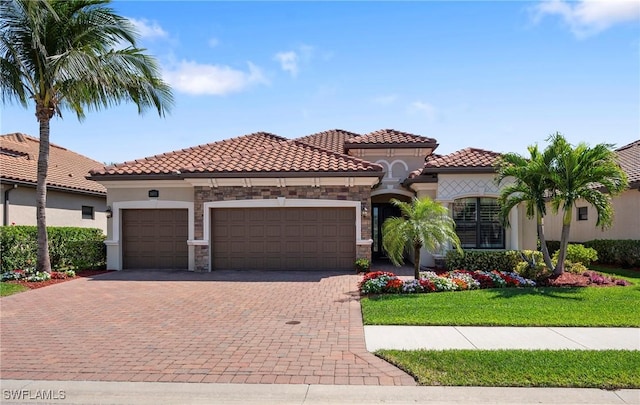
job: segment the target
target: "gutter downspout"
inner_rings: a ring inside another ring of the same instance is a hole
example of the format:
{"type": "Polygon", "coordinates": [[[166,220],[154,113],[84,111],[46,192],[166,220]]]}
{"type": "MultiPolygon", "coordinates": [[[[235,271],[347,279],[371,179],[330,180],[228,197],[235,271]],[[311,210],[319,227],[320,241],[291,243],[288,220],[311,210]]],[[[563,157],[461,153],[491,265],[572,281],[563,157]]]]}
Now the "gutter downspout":
{"type": "Polygon", "coordinates": [[[7,226],[9,222],[8,220],[9,210],[9,192],[17,188],[18,186],[17,184],[13,184],[13,187],[6,189],[4,193],[3,206],[4,210],[3,221],[3,226],[7,226]]]}

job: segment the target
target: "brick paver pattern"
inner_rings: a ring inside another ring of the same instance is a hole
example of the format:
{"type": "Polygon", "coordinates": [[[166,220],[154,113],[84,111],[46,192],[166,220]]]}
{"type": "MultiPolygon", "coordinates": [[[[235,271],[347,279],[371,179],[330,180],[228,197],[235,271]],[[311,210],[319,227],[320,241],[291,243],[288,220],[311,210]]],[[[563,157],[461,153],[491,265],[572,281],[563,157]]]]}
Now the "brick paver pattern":
{"type": "Polygon", "coordinates": [[[357,288],[358,276],[326,272],[298,272],[218,271],[210,273],[195,273],[179,271],[122,271],[63,283],[6,297],[0,299],[0,378],[8,379],[243,383],[392,385],[416,385],[412,377],[366,351],[357,288]]]}

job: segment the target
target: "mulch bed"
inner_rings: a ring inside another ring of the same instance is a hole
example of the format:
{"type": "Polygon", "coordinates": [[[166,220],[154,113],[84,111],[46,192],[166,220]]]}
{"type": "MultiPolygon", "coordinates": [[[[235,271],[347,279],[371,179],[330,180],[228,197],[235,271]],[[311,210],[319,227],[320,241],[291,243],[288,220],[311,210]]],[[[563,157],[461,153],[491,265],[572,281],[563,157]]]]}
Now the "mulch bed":
{"type": "Polygon", "coordinates": [[[566,272],[557,277],[550,277],[541,284],[554,287],[584,287],[588,286],[601,287],[608,287],[629,285],[629,283],[623,280],[608,276],[604,276],[593,271],[588,271],[581,274],[577,274],[566,272]]]}
{"type": "Polygon", "coordinates": [[[76,273],[76,277],[71,278],[57,279],[52,279],[45,281],[37,282],[33,282],[21,280],[16,280],[6,281],[6,283],[14,284],[18,284],[31,289],[36,289],[44,287],[51,285],[65,282],[73,280],[77,278],[84,278],[89,277],[110,272],[114,270],[84,270],[76,273]]]}

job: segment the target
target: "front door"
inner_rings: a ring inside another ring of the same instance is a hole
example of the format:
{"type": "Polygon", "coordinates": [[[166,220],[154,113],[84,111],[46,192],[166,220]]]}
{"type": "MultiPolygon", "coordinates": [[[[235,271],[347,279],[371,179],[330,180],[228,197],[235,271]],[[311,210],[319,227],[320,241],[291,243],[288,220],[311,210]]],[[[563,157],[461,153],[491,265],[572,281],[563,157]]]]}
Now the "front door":
{"type": "Polygon", "coordinates": [[[389,203],[374,203],[372,206],[372,233],[373,237],[372,252],[373,259],[383,259],[388,257],[382,246],[382,239],[383,237],[382,226],[385,220],[390,217],[400,217],[401,213],[400,209],[394,205],[389,203]]]}

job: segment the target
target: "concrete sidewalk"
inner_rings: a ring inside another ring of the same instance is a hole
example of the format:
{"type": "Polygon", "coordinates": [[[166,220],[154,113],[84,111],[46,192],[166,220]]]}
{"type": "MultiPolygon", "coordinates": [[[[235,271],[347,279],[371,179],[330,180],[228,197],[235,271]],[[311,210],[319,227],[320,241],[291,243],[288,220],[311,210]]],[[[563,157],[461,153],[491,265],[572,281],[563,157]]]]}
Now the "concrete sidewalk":
{"type": "Polygon", "coordinates": [[[574,327],[478,327],[456,326],[364,326],[367,351],[373,352],[380,349],[412,350],[417,349],[445,350],[450,349],[523,349],[536,350],[541,349],[559,350],[564,349],[587,350],[605,350],[609,349],[628,350],[640,350],[640,328],[596,328],[574,327]]]}
{"type": "Polygon", "coordinates": [[[434,404],[500,404],[548,404],[557,405],[580,404],[640,404],[640,390],[629,390],[609,391],[594,389],[536,388],[439,387],[416,387],[345,385],[220,384],[131,382],[51,381],[1,380],[2,404],[60,403],[65,405],[78,404],[134,404],[138,405],[203,404],[305,404],[413,404],[417,403],[434,404]]]}

